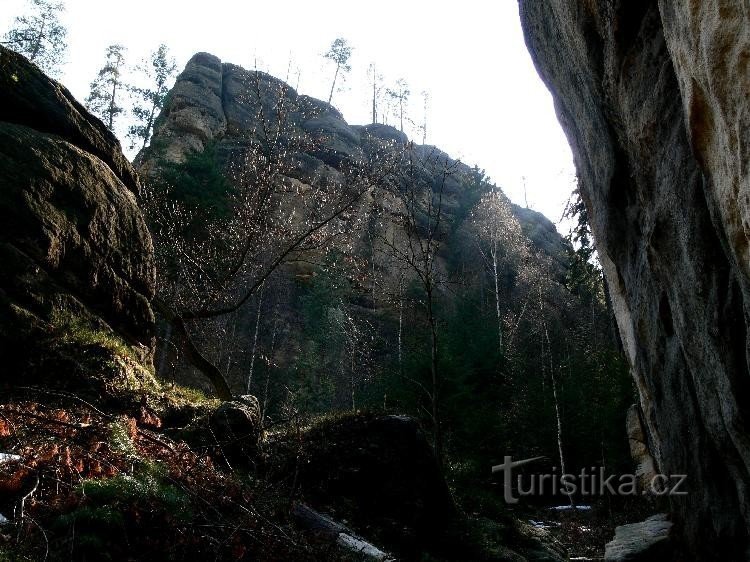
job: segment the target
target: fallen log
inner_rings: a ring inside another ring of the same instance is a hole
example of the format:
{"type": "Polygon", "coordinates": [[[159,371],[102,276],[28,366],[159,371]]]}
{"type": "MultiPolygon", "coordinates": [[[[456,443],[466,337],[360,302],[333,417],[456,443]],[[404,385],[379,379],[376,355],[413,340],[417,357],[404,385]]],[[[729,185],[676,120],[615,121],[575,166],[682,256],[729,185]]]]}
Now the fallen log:
{"type": "Polygon", "coordinates": [[[358,536],[345,526],[301,503],[295,503],[292,509],[293,516],[301,527],[327,538],[349,552],[358,554],[362,560],[370,560],[382,562],[395,562],[396,559],[358,536]]]}

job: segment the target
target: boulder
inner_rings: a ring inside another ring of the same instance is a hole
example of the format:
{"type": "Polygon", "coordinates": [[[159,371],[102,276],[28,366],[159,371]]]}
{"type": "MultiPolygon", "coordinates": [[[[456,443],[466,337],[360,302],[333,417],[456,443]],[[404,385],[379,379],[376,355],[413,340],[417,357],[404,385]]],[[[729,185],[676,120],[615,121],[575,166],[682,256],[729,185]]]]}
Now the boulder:
{"type": "Polygon", "coordinates": [[[623,343],[639,395],[643,424],[656,464],[664,474],[687,474],[688,495],[670,497],[676,527],[689,552],[699,560],[750,560],[750,374],[747,357],[750,316],[749,197],[747,162],[750,156],[747,54],[750,49],[750,16],[742,5],[732,1],[692,2],[685,0],[638,1],[520,0],[520,13],[529,52],[554,98],[558,116],[571,145],[586,206],[623,343]]]}
{"type": "Polygon", "coordinates": [[[299,465],[299,484],[302,495],[311,505],[354,527],[357,531],[407,558],[421,549],[441,549],[440,537],[445,538],[449,531],[456,527],[457,511],[429,443],[415,419],[405,416],[350,415],[316,424],[304,436],[303,462],[299,465]]]}
{"type": "Polygon", "coordinates": [[[241,455],[255,451],[260,433],[260,407],[257,397],[250,395],[236,396],[232,401],[223,402],[211,415],[209,421],[213,438],[230,460],[240,458],[241,455]]]}
{"type": "Polygon", "coordinates": [[[132,347],[144,361],[150,361],[154,335],[154,319],[150,304],[155,288],[155,270],[151,238],[135,198],[139,188],[137,176],[120,151],[119,143],[100,121],[84,110],[63,87],[48,78],[21,56],[0,47],[0,239],[0,355],[4,363],[3,374],[13,372],[10,368],[28,368],[41,353],[39,339],[56,325],[84,322],[92,329],[111,333],[132,347]]]}
{"type": "Polygon", "coordinates": [[[657,514],[641,522],[615,527],[615,538],[605,545],[605,562],[663,562],[670,559],[670,546],[669,539],[672,525],[666,514],[657,514]]]}

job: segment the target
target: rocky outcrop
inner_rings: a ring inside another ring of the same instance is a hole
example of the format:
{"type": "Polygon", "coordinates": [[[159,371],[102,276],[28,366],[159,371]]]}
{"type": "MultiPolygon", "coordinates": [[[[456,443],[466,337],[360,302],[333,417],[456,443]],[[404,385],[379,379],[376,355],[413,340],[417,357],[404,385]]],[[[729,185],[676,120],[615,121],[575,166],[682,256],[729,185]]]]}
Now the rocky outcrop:
{"type": "Polygon", "coordinates": [[[737,560],[750,558],[750,466],[748,340],[749,273],[748,248],[748,119],[748,12],[737,2],[638,1],[556,0],[541,2],[520,0],[520,13],[530,53],[555,99],[558,116],[570,142],[624,346],[631,365],[652,450],[662,473],[687,475],[689,494],[671,497],[677,529],[692,555],[701,560],[737,560]]]}
{"type": "Polygon", "coordinates": [[[154,292],[155,274],[151,238],[134,197],[139,190],[138,177],[122,154],[117,139],[61,86],[49,79],[21,56],[0,47],[0,262],[0,355],[3,359],[3,374],[12,372],[5,367],[27,368],[40,355],[38,336],[48,333],[52,326],[82,321],[94,329],[112,330],[145,359],[150,360],[153,341],[153,315],[149,304],[154,292]]]}
{"type": "Polygon", "coordinates": [[[642,522],[619,526],[615,530],[615,538],[605,546],[605,562],[661,562],[669,559],[670,551],[669,540],[672,524],[664,513],[650,517],[642,522]]]}
{"type": "MultiPolygon", "coordinates": [[[[456,160],[433,146],[411,143],[405,134],[386,124],[349,125],[338,110],[326,102],[301,95],[284,82],[265,73],[245,69],[203,52],[193,56],[177,79],[156,124],[152,143],[135,158],[143,178],[158,189],[161,181],[174,196],[180,190],[171,173],[175,168],[195,170],[189,165],[194,158],[207,155],[216,172],[241,190],[276,183],[273,205],[274,220],[283,226],[291,216],[299,221],[310,220],[310,210],[324,214],[355,192],[363,194],[341,217],[346,234],[335,241],[336,250],[346,254],[346,273],[357,315],[374,325],[383,320],[397,322],[400,314],[387,292],[395,293],[399,284],[410,285],[412,272],[393,266],[393,250],[385,246],[380,238],[404,243],[404,229],[399,226],[409,214],[402,199],[395,195],[397,183],[405,191],[408,184],[441,186],[441,237],[439,266],[445,277],[465,269],[455,264],[477,253],[477,226],[471,217],[482,192],[492,188],[479,171],[456,160]],[[407,162],[415,163],[407,173],[407,162]]],[[[554,279],[563,280],[568,258],[566,245],[551,222],[535,211],[513,208],[533,252],[549,255],[554,279]]],[[[314,263],[323,263],[325,256],[311,254],[282,265],[276,279],[289,288],[290,297],[320,273],[314,263]]],[[[283,318],[285,310],[289,312],[288,329],[281,340],[277,360],[284,367],[293,363],[301,348],[300,322],[292,319],[294,306],[284,303],[273,313],[283,318]]],[[[239,344],[227,377],[233,388],[245,388],[252,341],[239,344]]],[[[203,379],[170,355],[170,361],[183,382],[200,385],[203,379]]],[[[279,251],[266,239],[252,245],[260,257],[279,251]]],[[[255,316],[246,315],[239,320],[248,327],[237,331],[239,339],[251,334],[255,316]]],[[[156,251],[168,255],[170,240],[155,235],[156,251]]],[[[509,294],[516,285],[515,275],[508,271],[502,281],[509,294]]],[[[202,349],[217,347],[208,342],[199,342],[202,349]]],[[[283,232],[276,243],[281,244],[283,232]]]]}

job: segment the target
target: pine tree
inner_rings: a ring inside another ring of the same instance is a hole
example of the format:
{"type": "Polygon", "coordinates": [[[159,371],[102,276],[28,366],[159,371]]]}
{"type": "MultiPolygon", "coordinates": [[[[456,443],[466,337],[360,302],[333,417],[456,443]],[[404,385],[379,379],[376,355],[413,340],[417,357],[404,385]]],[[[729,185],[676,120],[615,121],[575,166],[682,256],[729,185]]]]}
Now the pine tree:
{"type": "Polygon", "coordinates": [[[323,56],[327,59],[332,61],[336,65],[335,72],[329,96],[328,103],[331,103],[336,84],[339,77],[343,73],[347,73],[351,71],[351,67],[348,63],[352,52],[352,48],[344,38],[336,38],[329,49],[323,56]]]}
{"type": "Polygon", "coordinates": [[[67,29],[59,22],[59,16],[65,9],[64,3],[47,0],[30,0],[30,13],[16,18],[12,27],[5,35],[4,45],[23,55],[45,72],[54,77],[59,76],[67,46],[66,41],[67,29]]]}
{"type": "Polygon", "coordinates": [[[109,129],[114,132],[115,119],[125,111],[120,104],[120,96],[123,89],[128,87],[123,83],[123,74],[125,67],[125,47],[117,43],[106,48],[106,61],[104,65],[99,71],[96,79],[92,82],[90,94],[86,99],[86,104],[89,110],[99,116],[109,129]]]}
{"type": "Polygon", "coordinates": [[[176,73],[177,67],[174,58],[169,56],[169,51],[166,45],[162,44],[151,55],[149,59],[145,61],[136,69],[148,79],[149,84],[145,87],[132,87],[131,89],[137,100],[132,110],[136,123],[129,127],[128,136],[131,142],[131,148],[135,148],[137,144],[141,144],[141,148],[145,148],[152,134],[155,120],[164,105],[169,89],[169,84],[176,73]]]}

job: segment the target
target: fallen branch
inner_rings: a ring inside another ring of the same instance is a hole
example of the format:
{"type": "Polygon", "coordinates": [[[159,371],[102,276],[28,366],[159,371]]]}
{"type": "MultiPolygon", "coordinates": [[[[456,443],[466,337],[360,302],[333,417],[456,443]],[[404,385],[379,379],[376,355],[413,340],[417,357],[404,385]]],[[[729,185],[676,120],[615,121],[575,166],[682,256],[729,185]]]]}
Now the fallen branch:
{"type": "Polygon", "coordinates": [[[350,529],[326,516],[301,503],[295,503],[292,509],[292,514],[300,526],[329,539],[340,547],[350,552],[358,554],[363,559],[385,562],[395,562],[394,558],[366,541],[356,536],[350,529]]]}

